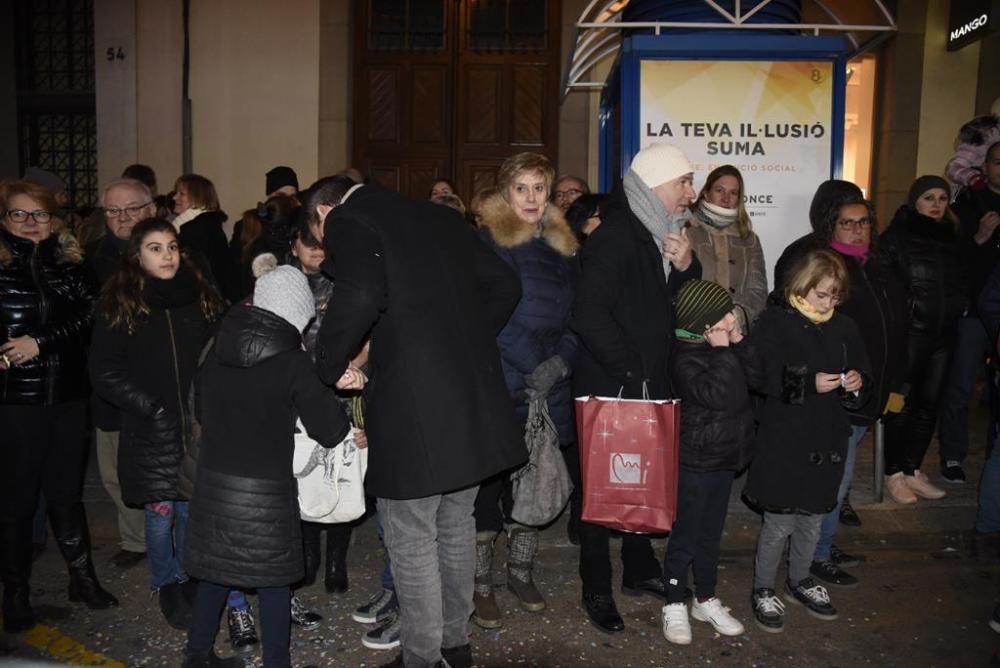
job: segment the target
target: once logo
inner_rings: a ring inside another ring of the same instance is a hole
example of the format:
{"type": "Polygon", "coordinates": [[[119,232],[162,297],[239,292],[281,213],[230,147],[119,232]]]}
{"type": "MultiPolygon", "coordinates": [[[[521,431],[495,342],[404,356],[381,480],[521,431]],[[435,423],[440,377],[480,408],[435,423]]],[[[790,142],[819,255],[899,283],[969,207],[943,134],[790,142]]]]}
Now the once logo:
{"type": "Polygon", "coordinates": [[[637,484],[641,484],[642,480],[642,465],[641,454],[635,453],[611,453],[611,460],[610,482],[614,483],[637,484]]]}

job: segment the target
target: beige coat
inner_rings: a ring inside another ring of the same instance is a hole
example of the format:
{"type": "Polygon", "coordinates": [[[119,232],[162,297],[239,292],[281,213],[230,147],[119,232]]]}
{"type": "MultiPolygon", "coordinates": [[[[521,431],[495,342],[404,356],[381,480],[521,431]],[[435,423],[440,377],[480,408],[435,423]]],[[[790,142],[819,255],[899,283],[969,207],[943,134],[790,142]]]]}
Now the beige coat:
{"type": "Polygon", "coordinates": [[[695,216],[687,235],[702,266],[702,279],[716,282],[729,290],[735,303],[745,308],[748,321],[752,324],[764,309],[768,293],[766,268],[760,240],[752,231],[748,238],[740,238],[735,224],[720,230],[704,223],[695,216]]]}

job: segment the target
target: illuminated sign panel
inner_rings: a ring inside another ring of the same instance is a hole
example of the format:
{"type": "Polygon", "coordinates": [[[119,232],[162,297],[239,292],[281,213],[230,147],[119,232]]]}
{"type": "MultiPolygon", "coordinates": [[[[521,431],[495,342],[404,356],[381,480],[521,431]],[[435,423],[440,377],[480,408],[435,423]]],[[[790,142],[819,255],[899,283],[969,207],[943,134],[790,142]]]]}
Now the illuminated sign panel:
{"type": "Polygon", "coordinates": [[[951,4],[946,44],[949,51],[957,50],[981,39],[995,30],[996,24],[1000,18],[1000,13],[997,9],[998,0],[952,0],[951,4]]]}

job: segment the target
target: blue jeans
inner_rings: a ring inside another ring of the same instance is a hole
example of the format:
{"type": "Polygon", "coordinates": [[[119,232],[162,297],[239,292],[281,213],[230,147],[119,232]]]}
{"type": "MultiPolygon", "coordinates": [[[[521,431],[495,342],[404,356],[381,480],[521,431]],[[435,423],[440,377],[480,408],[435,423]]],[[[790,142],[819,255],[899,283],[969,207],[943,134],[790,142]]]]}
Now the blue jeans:
{"type": "MultiPolygon", "coordinates": [[[[977,375],[986,368],[986,358],[992,354],[992,345],[982,321],[976,316],[962,318],[958,321],[956,338],[942,394],[939,428],[941,464],[948,461],[964,462],[969,446],[969,407],[977,375]]],[[[992,391],[992,382],[987,385],[992,391]]]]}
{"type": "Polygon", "coordinates": [[[146,549],[151,572],[152,588],[157,589],[172,583],[186,580],[187,576],[182,568],[188,516],[188,501],[165,501],[145,505],[145,535],[146,549]]]}
{"type": "Polygon", "coordinates": [[[985,463],[980,484],[979,497],[979,505],[976,517],[975,527],[978,532],[989,533],[1000,531],[1000,436],[998,436],[985,463]]]}
{"type": "Polygon", "coordinates": [[[383,524],[385,544],[390,553],[401,618],[401,641],[404,664],[408,668],[428,668],[442,661],[441,650],[469,644],[468,621],[474,610],[473,601],[476,532],[473,512],[478,486],[455,492],[416,499],[401,500],[378,498],[379,512],[383,524]]]}
{"type": "Polygon", "coordinates": [[[867,431],[868,427],[852,425],[852,431],[850,435],[842,480],[838,492],[836,507],[824,516],[820,528],[820,534],[814,555],[814,561],[824,561],[829,560],[834,534],[838,525],[840,511],[853,479],[858,444],[867,431]]]}

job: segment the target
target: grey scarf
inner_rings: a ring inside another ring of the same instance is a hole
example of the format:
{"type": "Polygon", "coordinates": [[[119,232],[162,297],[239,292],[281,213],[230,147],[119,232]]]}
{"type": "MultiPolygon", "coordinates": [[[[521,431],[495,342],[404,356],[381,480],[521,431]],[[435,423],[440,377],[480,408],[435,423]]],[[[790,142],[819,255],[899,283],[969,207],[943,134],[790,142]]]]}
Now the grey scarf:
{"type": "MultiPolygon", "coordinates": [[[[664,236],[668,233],[674,233],[679,234],[691,214],[686,210],[679,214],[671,214],[667,212],[663,204],[656,195],[642,180],[635,172],[629,169],[623,178],[623,186],[630,210],[636,215],[645,228],[649,231],[662,256],[664,236]]],[[[672,267],[670,260],[663,256],[662,261],[665,279],[668,281],[672,267]]]]}

